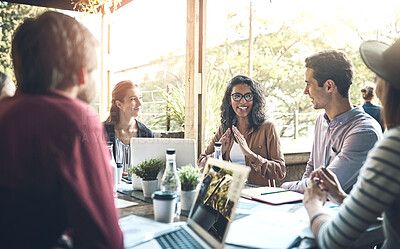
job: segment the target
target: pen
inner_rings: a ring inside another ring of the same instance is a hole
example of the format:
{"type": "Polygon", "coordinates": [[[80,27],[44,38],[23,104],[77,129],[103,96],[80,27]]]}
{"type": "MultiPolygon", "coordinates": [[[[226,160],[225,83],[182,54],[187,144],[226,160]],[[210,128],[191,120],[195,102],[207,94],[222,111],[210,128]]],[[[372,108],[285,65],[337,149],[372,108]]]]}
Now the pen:
{"type": "Polygon", "coordinates": [[[261,195],[264,195],[277,193],[286,192],[290,190],[285,190],[287,189],[283,190],[275,191],[271,192],[261,193],[261,195]]]}
{"type": "Polygon", "coordinates": [[[332,157],[333,156],[329,156],[324,168],[323,167],[324,174],[326,171],[326,169],[329,165],[331,161],[332,157]]]}
{"type": "MultiPolygon", "coordinates": [[[[324,173],[326,173],[326,169],[329,165],[332,158],[333,157],[329,156],[326,162],[324,167],[322,169],[324,173]]],[[[318,179],[317,184],[318,186],[320,184],[321,180],[322,179],[318,179]]]]}

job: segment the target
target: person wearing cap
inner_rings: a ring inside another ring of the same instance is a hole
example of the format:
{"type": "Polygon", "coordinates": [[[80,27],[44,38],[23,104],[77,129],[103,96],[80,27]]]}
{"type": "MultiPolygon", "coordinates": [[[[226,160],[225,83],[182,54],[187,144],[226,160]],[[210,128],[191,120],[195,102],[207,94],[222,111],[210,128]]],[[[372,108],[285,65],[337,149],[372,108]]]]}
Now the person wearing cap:
{"type": "Polygon", "coordinates": [[[382,132],[384,132],[384,125],[381,116],[381,107],[373,104],[372,103],[375,97],[375,90],[373,86],[371,85],[367,85],[361,89],[362,96],[364,100],[363,108],[365,112],[372,116],[375,120],[377,120],[380,125],[382,129],[382,132]]]}
{"type": "Polygon", "coordinates": [[[307,163],[305,173],[300,181],[285,182],[281,187],[303,193],[309,184],[311,172],[323,166],[328,166],[336,174],[343,189],[348,193],[356,181],[360,169],[366,158],[369,151],[382,136],[382,132],[378,122],[369,115],[365,113],[362,107],[354,107],[350,101],[349,92],[353,77],[353,67],[351,62],[343,52],[332,50],[326,50],[315,54],[305,59],[306,67],[305,77],[306,85],[304,93],[309,96],[315,109],[324,109],[326,112],[319,115],[316,121],[314,132],[314,139],[310,157],[307,163]]]}
{"type": "Polygon", "coordinates": [[[385,240],[380,248],[398,248],[400,244],[400,132],[400,39],[391,46],[378,41],[367,41],[362,43],[360,47],[360,53],[365,65],[376,74],[376,95],[382,101],[384,122],[387,130],[383,139],[375,145],[361,169],[359,178],[355,186],[349,195],[344,192],[339,183],[335,174],[328,169],[326,171],[319,169],[313,172],[311,176],[315,181],[311,181],[305,193],[303,202],[310,218],[310,225],[320,248],[347,248],[372,224],[383,214],[383,223],[385,240]],[[332,201],[341,205],[338,215],[332,218],[324,212],[323,205],[327,198],[332,201]]]}

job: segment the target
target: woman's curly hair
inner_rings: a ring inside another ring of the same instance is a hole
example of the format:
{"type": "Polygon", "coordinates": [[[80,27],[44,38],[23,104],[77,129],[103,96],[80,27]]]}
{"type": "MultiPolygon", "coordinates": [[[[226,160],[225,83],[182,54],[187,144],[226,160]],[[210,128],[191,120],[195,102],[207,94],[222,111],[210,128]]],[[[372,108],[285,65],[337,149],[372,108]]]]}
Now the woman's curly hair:
{"type": "Polygon", "coordinates": [[[246,76],[241,75],[237,75],[229,81],[229,82],[224,95],[221,107],[221,123],[225,131],[233,125],[237,125],[236,113],[234,111],[231,104],[231,96],[233,87],[240,84],[245,84],[250,87],[251,91],[254,95],[253,100],[253,105],[249,115],[249,119],[251,128],[257,129],[266,119],[265,106],[265,100],[262,87],[258,82],[246,76]]]}

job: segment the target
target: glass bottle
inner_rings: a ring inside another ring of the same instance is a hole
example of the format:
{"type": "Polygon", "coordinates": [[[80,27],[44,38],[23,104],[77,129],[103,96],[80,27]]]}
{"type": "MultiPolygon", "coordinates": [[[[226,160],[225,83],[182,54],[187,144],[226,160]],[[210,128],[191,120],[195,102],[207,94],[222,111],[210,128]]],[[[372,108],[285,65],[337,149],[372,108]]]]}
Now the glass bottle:
{"type": "Polygon", "coordinates": [[[166,166],[161,182],[161,191],[166,192],[175,193],[177,196],[177,204],[176,215],[179,216],[180,214],[180,204],[181,184],[178,175],[176,167],[176,160],[175,149],[167,149],[166,154],[166,166]]]}
{"type": "Polygon", "coordinates": [[[215,142],[214,147],[215,152],[214,153],[214,158],[218,159],[219,160],[223,160],[222,157],[222,143],[220,142],[215,142]]]}
{"type": "Polygon", "coordinates": [[[110,165],[112,167],[113,181],[113,193],[114,197],[117,197],[117,193],[118,179],[118,172],[117,165],[114,158],[113,151],[113,144],[108,144],[107,146],[109,150],[111,156],[110,165]]]}

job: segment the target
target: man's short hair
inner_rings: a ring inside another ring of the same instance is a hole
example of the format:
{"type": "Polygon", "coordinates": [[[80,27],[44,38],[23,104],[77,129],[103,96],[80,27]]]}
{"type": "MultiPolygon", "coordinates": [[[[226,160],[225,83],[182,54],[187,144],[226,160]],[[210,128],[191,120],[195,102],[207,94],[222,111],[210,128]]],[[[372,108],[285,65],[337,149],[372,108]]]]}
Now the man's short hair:
{"type": "Polygon", "coordinates": [[[80,70],[85,67],[88,72],[97,69],[97,51],[98,43],[89,30],[73,18],[64,14],[53,11],[48,11],[34,19],[28,19],[18,27],[14,34],[12,45],[12,56],[17,84],[21,92],[37,94],[45,93],[53,89],[63,90],[77,84],[79,79],[80,70]]]}
{"type": "Polygon", "coordinates": [[[349,90],[352,83],[353,73],[353,67],[351,62],[344,53],[339,51],[333,50],[325,50],[308,57],[305,59],[306,67],[314,70],[314,74],[313,76],[317,81],[319,87],[322,87],[325,82],[330,79],[334,81],[336,85],[341,96],[345,98],[349,97],[349,90]]]}

